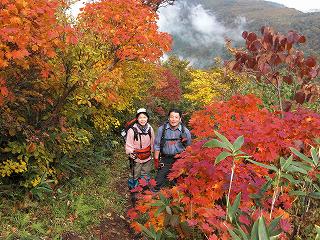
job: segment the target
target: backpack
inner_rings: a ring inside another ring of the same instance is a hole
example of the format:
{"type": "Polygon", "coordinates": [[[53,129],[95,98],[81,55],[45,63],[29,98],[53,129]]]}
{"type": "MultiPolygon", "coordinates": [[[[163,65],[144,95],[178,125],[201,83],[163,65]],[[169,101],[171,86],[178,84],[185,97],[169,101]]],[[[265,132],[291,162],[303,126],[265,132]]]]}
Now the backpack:
{"type": "Polygon", "coordinates": [[[133,127],[133,126],[137,121],[137,119],[135,118],[131,120],[126,123],[123,129],[121,129],[121,133],[120,133],[124,141],[126,141],[127,135],[128,130],[133,127]]]}
{"type": "Polygon", "coordinates": [[[171,141],[180,140],[183,146],[186,147],[187,139],[185,131],[185,126],[182,122],[180,123],[182,128],[180,138],[168,139],[165,138],[166,127],[168,123],[168,121],[163,124],[163,128],[160,143],[160,153],[162,153],[163,149],[164,146],[166,141],[171,141]]]}

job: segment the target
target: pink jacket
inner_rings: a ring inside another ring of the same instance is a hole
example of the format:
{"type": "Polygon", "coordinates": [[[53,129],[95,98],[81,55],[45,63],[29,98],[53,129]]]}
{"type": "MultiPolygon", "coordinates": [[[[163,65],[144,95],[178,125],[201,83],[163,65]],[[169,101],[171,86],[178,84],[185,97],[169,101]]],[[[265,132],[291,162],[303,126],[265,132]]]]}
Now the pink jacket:
{"type": "MultiPolygon", "coordinates": [[[[126,154],[129,154],[134,152],[134,150],[146,148],[146,147],[151,146],[151,152],[153,152],[154,138],[154,131],[150,124],[147,123],[147,127],[146,132],[148,132],[150,127],[151,133],[151,140],[148,134],[144,135],[141,135],[141,142],[142,148],[140,148],[140,139],[138,135],[138,141],[135,141],[134,138],[134,132],[132,128],[129,129],[127,133],[127,137],[125,147],[126,154]]],[[[151,159],[151,155],[150,157],[144,160],[141,160],[137,158],[135,161],[141,163],[143,163],[148,161],[151,159]]],[[[142,131],[138,128],[137,124],[134,124],[133,127],[134,127],[141,133],[142,131]]]]}

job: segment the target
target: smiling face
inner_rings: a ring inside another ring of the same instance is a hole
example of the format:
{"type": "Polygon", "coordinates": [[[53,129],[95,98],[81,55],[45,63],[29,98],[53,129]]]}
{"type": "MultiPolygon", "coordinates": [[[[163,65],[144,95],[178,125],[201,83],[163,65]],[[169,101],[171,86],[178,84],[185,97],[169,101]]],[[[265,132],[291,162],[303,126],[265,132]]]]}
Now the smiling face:
{"type": "Polygon", "coordinates": [[[148,121],[148,117],[144,114],[142,113],[141,112],[138,116],[137,120],[138,122],[141,126],[145,126],[148,121]]]}
{"type": "Polygon", "coordinates": [[[170,123],[171,127],[175,128],[178,127],[179,123],[181,122],[181,118],[179,113],[175,112],[171,112],[169,116],[169,125],[170,123]]]}

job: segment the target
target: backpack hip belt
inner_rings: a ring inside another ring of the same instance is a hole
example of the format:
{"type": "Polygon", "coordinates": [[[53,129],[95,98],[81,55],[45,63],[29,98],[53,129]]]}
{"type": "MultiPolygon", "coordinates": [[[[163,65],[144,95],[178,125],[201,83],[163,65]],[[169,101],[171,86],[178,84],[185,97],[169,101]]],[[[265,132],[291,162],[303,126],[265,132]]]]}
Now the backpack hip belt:
{"type": "Polygon", "coordinates": [[[133,154],[137,156],[137,158],[141,159],[139,160],[144,160],[149,158],[151,155],[151,147],[150,145],[147,147],[142,149],[138,149],[134,150],[133,154]]]}

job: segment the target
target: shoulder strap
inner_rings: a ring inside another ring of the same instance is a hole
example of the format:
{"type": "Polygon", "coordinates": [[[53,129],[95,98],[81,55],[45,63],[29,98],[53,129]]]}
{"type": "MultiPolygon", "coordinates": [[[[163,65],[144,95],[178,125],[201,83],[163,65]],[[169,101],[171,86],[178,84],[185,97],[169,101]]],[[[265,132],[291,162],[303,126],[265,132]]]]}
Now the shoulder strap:
{"type": "Polygon", "coordinates": [[[185,132],[185,126],[181,121],[181,128],[182,126],[181,133],[184,134],[185,132]]]}
{"type": "Polygon", "coordinates": [[[138,134],[139,136],[138,129],[135,127],[131,127],[132,131],[133,129],[134,135],[134,140],[137,141],[138,141],[138,134]]]}
{"type": "Polygon", "coordinates": [[[148,135],[149,135],[151,141],[151,127],[149,127],[148,131],[148,135]]]}
{"type": "Polygon", "coordinates": [[[166,141],[165,138],[166,127],[167,123],[165,123],[161,126],[163,126],[162,131],[162,133],[160,141],[160,153],[162,153],[165,142],[166,141]]]}
{"type": "Polygon", "coordinates": [[[133,129],[134,133],[134,141],[138,141],[138,137],[139,135],[140,144],[140,148],[142,148],[141,134],[142,135],[149,135],[151,141],[151,127],[149,127],[148,132],[146,134],[138,131],[139,130],[135,127],[130,127],[133,129]]]}

